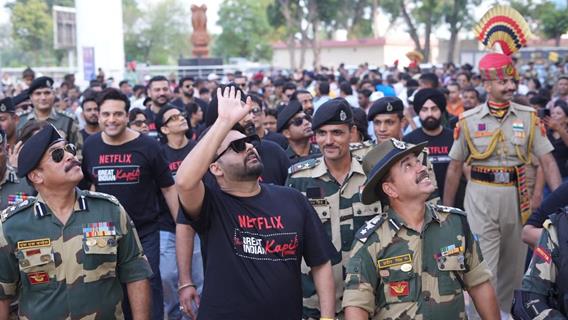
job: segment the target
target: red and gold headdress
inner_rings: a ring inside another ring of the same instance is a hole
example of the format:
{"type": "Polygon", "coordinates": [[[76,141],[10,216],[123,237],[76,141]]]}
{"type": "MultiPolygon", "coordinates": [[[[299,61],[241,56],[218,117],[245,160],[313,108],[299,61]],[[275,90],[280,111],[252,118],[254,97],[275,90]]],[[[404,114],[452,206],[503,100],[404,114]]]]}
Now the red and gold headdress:
{"type": "Polygon", "coordinates": [[[499,51],[503,53],[490,53],[485,55],[479,62],[479,68],[481,75],[484,80],[489,80],[504,79],[505,76],[514,76],[517,80],[519,76],[510,57],[510,56],[526,45],[531,34],[527,23],[521,14],[513,8],[506,6],[495,6],[486,13],[478,24],[474,29],[477,38],[488,50],[499,51]]]}

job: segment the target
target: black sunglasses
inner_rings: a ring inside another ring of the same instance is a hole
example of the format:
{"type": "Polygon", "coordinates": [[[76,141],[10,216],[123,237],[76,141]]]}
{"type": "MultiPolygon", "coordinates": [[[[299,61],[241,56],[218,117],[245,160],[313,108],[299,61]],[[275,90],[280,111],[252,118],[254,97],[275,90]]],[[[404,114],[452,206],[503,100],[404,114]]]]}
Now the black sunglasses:
{"type": "Polygon", "coordinates": [[[309,115],[305,115],[302,117],[298,117],[291,120],[290,119],[289,125],[300,126],[303,124],[304,120],[311,122],[311,118],[309,115]]]}
{"type": "Polygon", "coordinates": [[[148,121],[146,120],[136,120],[131,122],[128,124],[133,125],[139,127],[143,125],[144,124],[148,125],[148,121]]]}
{"type": "Polygon", "coordinates": [[[53,149],[51,152],[51,157],[54,162],[57,163],[61,162],[63,160],[65,152],[69,152],[70,153],[74,156],[76,155],[77,150],[74,144],[69,143],[64,146],[59,148],[53,149]]]}
{"type": "Polygon", "coordinates": [[[186,112],[182,112],[177,114],[176,114],[168,118],[163,124],[163,126],[167,125],[170,121],[177,121],[181,117],[185,118],[187,117],[187,113],[186,112]]]}
{"type": "Polygon", "coordinates": [[[253,135],[232,141],[226,149],[225,149],[217,156],[216,157],[213,162],[215,162],[231,148],[234,152],[238,153],[242,152],[246,150],[246,144],[249,143],[253,145],[253,147],[257,147],[260,143],[260,139],[258,135],[253,135]]]}

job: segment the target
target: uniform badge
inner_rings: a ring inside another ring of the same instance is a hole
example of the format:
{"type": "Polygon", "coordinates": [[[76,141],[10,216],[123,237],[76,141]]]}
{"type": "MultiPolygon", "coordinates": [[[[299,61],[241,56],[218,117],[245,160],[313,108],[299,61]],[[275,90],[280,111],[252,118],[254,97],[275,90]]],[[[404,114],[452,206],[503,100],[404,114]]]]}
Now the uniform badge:
{"type": "Polygon", "coordinates": [[[410,272],[412,269],[412,265],[408,263],[401,265],[400,270],[404,272],[410,272]]]}
{"type": "Polygon", "coordinates": [[[345,121],[347,119],[347,115],[346,115],[345,111],[341,110],[340,113],[340,119],[341,121],[345,121]]]}
{"type": "Polygon", "coordinates": [[[48,237],[43,239],[37,239],[33,240],[21,241],[17,242],[17,250],[28,249],[44,247],[47,247],[51,245],[51,241],[48,237]]]}
{"type": "Polygon", "coordinates": [[[406,148],[406,144],[402,141],[392,138],[391,139],[391,140],[395,148],[402,150],[405,150],[406,148]]]}
{"type": "Polygon", "coordinates": [[[393,108],[393,106],[389,103],[388,103],[386,108],[387,112],[392,112],[393,108]]]}
{"type": "Polygon", "coordinates": [[[51,87],[52,86],[52,82],[50,80],[46,80],[46,83],[48,87],[51,87]]]}
{"type": "Polygon", "coordinates": [[[392,267],[398,266],[412,262],[412,258],[410,254],[399,255],[401,256],[390,257],[378,260],[378,268],[380,269],[384,269],[392,267]]]}
{"type": "Polygon", "coordinates": [[[522,139],[524,139],[525,135],[524,124],[522,121],[523,120],[515,120],[514,122],[513,120],[512,128],[515,138],[522,139]]]}
{"type": "Polygon", "coordinates": [[[388,270],[380,270],[379,273],[380,276],[384,278],[389,277],[390,273],[390,271],[388,270]]]}
{"type": "Polygon", "coordinates": [[[7,108],[5,105],[6,104],[1,104],[0,107],[0,112],[6,112],[7,108]]]}
{"type": "Polygon", "coordinates": [[[47,272],[43,271],[39,272],[37,272],[29,273],[27,276],[30,283],[30,284],[34,285],[48,283],[49,281],[49,276],[47,272]]]}
{"type": "Polygon", "coordinates": [[[486,129],[486,124],[484,123],[478,123],[478,131],[485,131],[486,129]]]}
{"type": "Polygon", "coordinates": [[[389,285],[389,291],[391,296],[396,297],[408,296],[409,294],[409,282],[407,281],[400,281],[396,282],[390,282],[389,285]]]}

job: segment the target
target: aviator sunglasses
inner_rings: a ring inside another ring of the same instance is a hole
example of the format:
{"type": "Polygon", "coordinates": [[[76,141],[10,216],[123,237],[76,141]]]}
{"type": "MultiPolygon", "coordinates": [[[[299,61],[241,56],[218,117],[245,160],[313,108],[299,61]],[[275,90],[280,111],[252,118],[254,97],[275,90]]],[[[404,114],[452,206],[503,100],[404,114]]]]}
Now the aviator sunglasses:
{"type": "Polygon", "coordinates": [[[74,144],[69,143],[64,146],[59,148],[54,149],[50,152],[52,160],[56,163],[58,163],[62,161],[64,157],[64,155],[66,151],[70,153],[74,156],[75,156],[77,150],[74,144]]]}
{"type": "Polygon", "coordinates": [[[182,113],[175,114],[168,118],[163,124],[163,126],[167,125],[168,123],[172,121],[176,121],[182,117],[185,118],[187,117],[187,113],[185,112],[180,112],[182,113]]]}
{"type": "Polygon", "coordinates": [[[256,135],[252,135],[243,138],[232,141],[227,148],[222,151],[214,160],[213,162],[215,162],[224,154],[230,149],[231,149],[236,153],[240,153],[246,150],[246,143],[249,143],[253,145],[253,147],[257,147],[260,143],[260,138],[256,135]]]}
{"type": "Polygon", "coordinates": [[[300,126],[302,125],[304,120],[311,122],[312,119],[311,118],[309,115],[305,115],[302,117],[298,117],[291,120],[290,119],[289,125],[300,126]]]}

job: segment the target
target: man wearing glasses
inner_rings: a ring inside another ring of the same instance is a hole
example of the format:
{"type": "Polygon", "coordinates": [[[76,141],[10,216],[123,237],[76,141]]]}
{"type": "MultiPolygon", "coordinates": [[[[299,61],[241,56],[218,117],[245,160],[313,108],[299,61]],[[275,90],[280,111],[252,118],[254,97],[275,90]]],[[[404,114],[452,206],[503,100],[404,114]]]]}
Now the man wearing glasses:
{"type": "Polygon", "coordinates": [[[298,100],[292,100],[280,113],[278,116],[277,125],[277,131],[283,135],[288,140],[288,148],[285,150],[292,166],[297,163],[320,155],[320,148],[316,145],[309,142],[313,134],[311,118],[303,109],[302,106],[298,100]]]}
{"type": "MultiPolygon", "coordinates": [[[[317,109],[312,122],[312,127],[316,134],[316,140],[322,153],[321,157],[304,161],[296,164],[291,167],[286,185],[295,188],[305,194],[317,213],[318,217],[334,247],[334,253],[332,259],[334,280],[336,289],[335,296],[336,313],[340,313],[343,288],[343,271],[356,231],[368,220],[381,213],[381,206],[379,202],[368,205],[362,205],[359,192],[365,181],[366,177],[361,163],[351,154],[350,147],[351,132],[357,130],[353,123],[352,108],[344,98],[338,98],[327,101],[317,109]]],[[[319,307],[320,303],[314,289],[314,283],[307,269],[303,269],[303,290],[304,302],[303,315],[304,319],[317,319],[324,316],[319,307]]]]}
{"type": "Polygon", "coordinates": [[[19,317],[31,319],[95,318],[114,319],[123,319],[122,307],[123,291],[121,284],[125,284],[133,315],[137,319],[148,319],[150,315],[150,286],[148,280],[152,273],[130,219],[124,209],[116,199],[109,195],[80,190],[75,188],[83,176],[74,145],[66,143],[55,127],[47,125],[24,144],[18,159],[18,177],[27,179],[38,191],[38,197],[29,199],[2,211],[0,230],[0,319],[8,319],[10,301],[19,298],[19,317]]]}
{"type": "Polygon", "coordinates": [[[178,89],[179,87],[179,97],[171,102],[171,104],[177,107],[181,110],[190,111],[191,105],[193,103],[197,103],[201,108],[201,109],[205,115],[208,106],[207,102],[200,98],[195,95],[198,89],[194,87],[195,79],[190,76],[185,76],[179,80],[178,89]]]}
{"type": "Polygon", "coordinates": [[[320,299],[322,315],[326,320],[334,316],[334,288],[329,259],[330,244],[326,240],[316,215],[305,198],[298,192],[289,188],[259,183],[259,178],[263,170],[263,163],[255,147],[260,142],[257,136],[247,136],[232,128],[249,113],[252,106],[250,98],[245,103],[241,101],[241,91],[231,87],[224,87],[217,90],[218,117],[207,133],[183,161],[177,172],[176,184],[183,213],[204,241],[204,261],[206,278],[199,308],[199,319],[300,319],[302,314],[300,269],[303,257],[311,270],[320,299]],[[211,173],[214,179],[202,179],[207,172],[211,173]]]}
{"type": "Polygon", "coordinates": [[[114,195],[123,204],[133,220],[140,237],[141,244],[152,268],[154,275],[150,280],[152,287],[152,319],[163,319],[163,298],[161,278],[159,269],[160,255],[159,245],[160,241],[158,218],[159,212],[158,193],[162,193],[170,213],[175,221],[179,206],[173,178],[168,168],[168,164],[160,151],[159,143],[146,135],[141,134],[127,127],[130,102],[128,98],[118,90],[113,88],[108,88],[99,94],[97,102],[100,110],[99,121],[102,131],[89,138],[86,145],[82,167],[87,181],[91,183],[93,188],[98,191],[114,195]]]}

